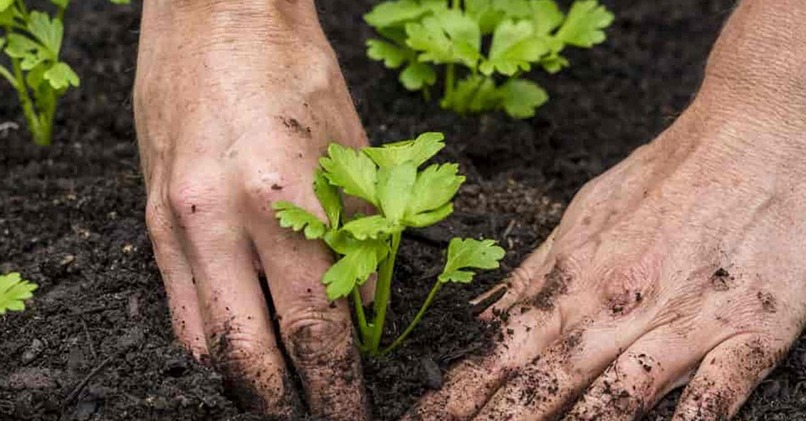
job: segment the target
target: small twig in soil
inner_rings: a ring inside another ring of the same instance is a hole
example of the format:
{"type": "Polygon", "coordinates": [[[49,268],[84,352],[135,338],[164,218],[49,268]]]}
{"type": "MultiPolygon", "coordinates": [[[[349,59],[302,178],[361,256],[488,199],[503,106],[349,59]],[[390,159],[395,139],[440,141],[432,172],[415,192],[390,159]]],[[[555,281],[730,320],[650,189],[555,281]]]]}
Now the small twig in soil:
{"type": "Polygon", "coordinates": [[[500,236],[501,241],[506,240],[509,236],[514,228],[516,224],[516,219],[512,219],[504,231],[501,237],[500,236]]]}
{"type": "Polygon", "coordinates": [[[83,327],[83,329],[87,338],[87,341],[93,358],[97,358],[97,356],[93,343],[92,338],[89,332],[88,326],[86,322],[83,318],[84,317],[79,317],[83,327]]]}
{"type": "Polygon", "coordinates": [[[110,356],[103,361],[88,374],[76,387],[65,400],[62,407],[65,407],[71,403],[76,399],[86,386],[90,380],[108,365],[114,358],[114,356],[110,356]]]}

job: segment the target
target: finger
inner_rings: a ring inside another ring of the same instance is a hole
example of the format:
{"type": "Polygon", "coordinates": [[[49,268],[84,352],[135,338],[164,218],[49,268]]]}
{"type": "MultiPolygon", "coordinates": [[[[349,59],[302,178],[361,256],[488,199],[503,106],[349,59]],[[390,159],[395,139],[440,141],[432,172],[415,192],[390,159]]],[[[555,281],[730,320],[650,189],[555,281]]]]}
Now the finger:
{"type": "Polygon", "coordinates": [[[669,391],[685,383],[702,355],[700,350],[690,346],[690,342],[667,328],[659,328],[640,338],[623,353],[597,378],[578,401],[564,420],[604,420],[613,421],[638,419],[669,391]]]}
{"type": "MultiPolygon", "coordinates": [[[[354,340],[352,321],[346,300],[328,301],[322,277],[332,263],[332,256],[321,242],[307,240],[300,234],[280,229],[272,215],[266,214],[259,218],[250,230],[265,270],[286,351],[300,378],[311,411],[314,415],[328,419],[362,420],[368,417],[368,402],[363,386],[360,360],[354,340]]],[[[305,203],[306,196],[291,200],[309,209],[317,209],[315,204],[305,203]]],[[[265,204],[270,202],[260,199],[265,204]]]]}
{"type": "Polygon", "coordinates": [[[409,420],[432,419],[468,419],[474,415],[507,379],[512,376],[515,370],[537,357],[542,349],[559,337],[562,321],[561,310],[557,307],[551,310],[539,310],[535,308],[511,316],[502,328],[504,336],[491,353],[483,358],[466,360],[455,367],[447,374],[445,384],[442,389],[426,395],[420,402],[404,419],[409,420]]]}
{"type": "Polygon", "coordinates": [[[545,275],[549,273],[551,267],[549,260],[551,250],[557,231],[556,227],[539,248],[532,253],[503,283],[498,285],[471,301],[471,305],[476,306],[499,294],[504,290],[503,296],[479,316],[483,319],[490,319],[495,313],[507,310],[523,298],[526,290],[540,290],[545,282],[545,275]]]}
{"type": "Polygon", "coordinates": [[[177,338],[197,359],[208,354],[201,312],[192,273],[190,267],[175,233],[176,221],[164,201],[159,199],[159,193],[152,193],[146,209],[146,222],[152,242],[155,258],[161,273],[170,308],[173,330],[177,338]]]}
{"type": "Polygon", "coordinates": [[[238,223],[228,218],[239,214],[231,209],[226,194],[215,188],[217,180],[201,178],[214,176],[209,172],[196,174],[192,181],[178,177],[179,182],[171,192],[171,203],[183,226],[183,245],[194,273],[210,354],[216,367],[222,371],[230,386],[248,408],[274,416],[291,417],[299,406],[293,390],[288,384],[283,358],[273,333],[266,302],[253,265],[253,249],[248,237],[238,223]]]}
{"type": "Polygon", "coordinates": [[[620,354],[622,350],[630,346],[643,332],[643,321],[627,320],[616,322],[591,322],[578,324],[557,340],[529,364],[519,370],[517,374],[499,389],[479,413],[476,419],[482,420],[521,419],[551,419],[574,402],[579,393],[620,354]]]}
{"type": "Polygon", "coordinates": [[[769,338],[743,335],[734,337],[716,347],[706,355],[693,379],[683,392],[672,421],[683,421],[696,420],[701,421],[730,419],[738,410],[758,383],[771,371],[785,353],[786,345],[775,343],[769,338]]]}

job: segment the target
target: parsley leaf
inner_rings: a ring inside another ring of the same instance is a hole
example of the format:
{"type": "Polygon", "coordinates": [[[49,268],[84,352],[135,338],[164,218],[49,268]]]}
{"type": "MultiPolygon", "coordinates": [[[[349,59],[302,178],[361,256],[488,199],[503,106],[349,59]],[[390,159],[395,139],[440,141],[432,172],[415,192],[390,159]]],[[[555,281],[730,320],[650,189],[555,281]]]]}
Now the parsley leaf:
{"type": "Polygon", "coordinates": [[[427,132],[420,135],[415,139],[386,144],[381,147],[371,147],[363,149],[364,153],[370,157],[379,167],[391,167],[410,161],[418,167],[444,148],[444,137],[443,133],[427,132]]]}
{"type": "Polygon", "coordinates": [[[320,159],[320,164],[324,171],[323,174],[332,184],[343,188],[346,194],[361,198],[377,206],[378,204],[376,197],[375,186],[377,178],[377,167],[369,157],[360,151],[355,151],[334,143],[328,147],[328,156],[320,159]]]}
{"type": "Polygon", "coordinates": [[[329,224],[331,229],[338,229],[342,210],[342,205],[341,198],[336,187],[330,184],[321,170],[316,170],[314,177],[314,191],[328,218],[329,224]]]}
{"type": "Polygon", "coordinates": [[[44,80],[47,80],[54,89],[59,90],[72,86],[77,88],[80,84],[80,79],[70,66],[63,62],[57,62],[46,71],[43,73],[44,80]]]}
{"type": "Polygon", "coordinates": [[[378,175],[377,194],[380,207],[383,212],[385,217],[393,224],[397,224],[405,213],[407,204],[412,196],[412,189],[417,179],[417,167],[410,160],[399,165],[388,167],[381,167],[378,175]]]}
{"type": "Polygon", "coordinates": [[[407,45],[413,49],[422,52],[417,58],[421,61],[441,64],[448,63],[462,63],[474,69],[481,56],[481,32],[478,23],[458,10],[446,10],[424,18],[419,22],[408,23],[405,28],[408,36],[407,45]]]}
{"type": "Polygon", "coordinates": [[[416,215],[425,212],[429,212],[442,207],[449,203],[465,180],[465,176],[458,176],[458,164],[435,164],[428,167],[417,175],[416,182],[413,187],[415,194],[410,197],[406,211],[406,215],[416,215]]]}
{"type": "Polygon", "coordinates": [[[549,97],[545,90],[535,83],[531,81],[522,79],[512,79],[503,85],[499,91],[502,98],[502,106],[507,113],[514,118],[529,118],[534,116],[536,109],[548,101],[549,97]]]}
{"type": "Polygon", "coordinates": [[[437,75],[433,67],[429,64],[417,62],[410,62],[401,73],[399,79],[406,89],[413,91],[419,90],[425,87],[434,85],[436,82],[437,75]]]}
{"type": "Polygon", "coordinates": [[[304,230],[304,234],[307,239],[315,239],[320,238],[326,233],[326,226],[320,219],[306,210],[299,207],[289,202],[283,201],[274,202],[272,206],[276,212],[276,216],[279,220],[280,225],[285,228],[289,228],[298,232],[304,230]]]}
{"type": "Polygon", "coordinates": [[[354,243],[352,248],[346,251],[345,255],[332,266],[324,275],[322,281],[326,288],[328,299],[333,300],[348,296],[356,285],[362,285],[376,269],[380,260],[384,259],[388,253],[388,249],[382,242],[372,241],[354,243]]]}
{"type": "Polygon", "coordinates": [[[383,61],[386,67],[392,69],[398,68],[409,59],[410,53],[405,49],[385,41],[375,39],[371,39],[366,42],[367,48],[367,54],[369,58],[378,61],[383,61]]]}
{"type": "Polygon", "coordinates": [[[439,281],[445,283],[450,282],[469,283],[473,278],[476,273],[463,269],[494,269],[499,267],[499,261],[505,256],[505,251],[492,240],[482,240],[453,238],[449,243],[447,261],[443,272],[438,276],[439,281]]]}
{"type": "Polygon", "coordinates": [[[495,30],[489,55],[489,59],[485,61],[479,66],[479,70],[485,75],[489,76],[495,71],[507,76],[512,76],[519,71],[530,71],[532,62],[538,61],[541,57],[549,52],[549,46],[542,38],[534,36],[534,29],[532,23],[525,20],[520,21],[508,20],[501,23],[495,30]]]}
{"type": "Polygon", "coordinates": [[[565,16],[554,0],[534,0],[529,3],[531,9],[532,21],[536,34],[541,35],[545,35],[556,29],[563,23],[565,16]]]}
{"type": "Polygon", "coordinates": [[[609,26],[614,21],[614,15],[603,6],[598,4],[598,0],[579,0],[574,3],[569,11],[565,21],[556,34],[558,38],[567,44],[584,48],[589,48],[596,44],[602,43],[606,38],[603,29],[609,26]]]}
{"type": "Polygon", "coordinates": [[[23,279],[19,273],[11,273],[4,275],[0,275],[0,315],[4,314],[8,311],[23,311],[25,308],[24,302],[33,297],[33,291],[37,289],[37,285],[23,279]]]}
{"type": "Polygon", "coordinates": [[[419,18],[424,15],[438,10],[447,8],[447,3],[443,0],[399,0],[385,2],[376,6],[368,13],[364,15],[364,20],[370,25],[377,28],[387,28],[401,25],[419,18]]]}
{"type": "Polygon", "coordinates": [[[7,9],[13,4],[14,0],[0,0],[0,12],[4,12],[7,9]]]}
{"type": "Polygon", "coordinates": [[[390,234],[402,231],[402,227],[393,223],[386,218],[380,215],[373,215],[359,218],[346,223],[342,228],[344,231],[348,232],[354,237],[359,240],[384,238],[390,234]]]}

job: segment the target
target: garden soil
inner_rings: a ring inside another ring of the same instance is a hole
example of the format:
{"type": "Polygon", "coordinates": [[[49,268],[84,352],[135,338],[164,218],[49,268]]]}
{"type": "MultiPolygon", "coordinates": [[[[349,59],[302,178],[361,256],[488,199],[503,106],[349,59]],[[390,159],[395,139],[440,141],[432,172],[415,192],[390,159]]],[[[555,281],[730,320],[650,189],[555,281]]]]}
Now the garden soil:
{"type": "MultiPolygon", "coordinates": [[[[0,272],[19,271],[41,286],[27,312],[0,317],[0,420],[253,420],[261,417],[242,411],[215,371],[194,361],[173,341],[165,298],[143,221],[144,187],[139,172],[131,103],[139,23],[139,6],[117,7],[99,0],[73,2],[64,55],[82,77],[82,87],[67,94],[57,117],[55,144],[50,148],[33,147],[23,129],[0,129],[0,272]]],[[[395,76],[364,57],[364,42],[372,33],[360,20],[373,1],[319,0],[322,22],[337,52],[367,132],[376,143],[397,140],[425,131],[445,131],[449,145],[442,157],[460,162],[469,182],[461,191],[456,214],[446,223],[405,236],[394,286],[389,332],[399,331],[416,311],[428,291],[448,239],[453,235],[495,237],[509,250],[500,270],[480,275],[476,284],[446,288],[405,346],[386,360],[364,360],[364,369],[376,420],[395,420],[429,388],[439,387],[442,372],[465,356],[483,351],[495,337],[492,329],[476,322],[467,301],[502,278],[548,235],[572,196],[586,181],[607,169],[668,126],[695,94],[710,47],[735,3],[731,0],[606,1],[617,17],[606,44],[593,50],[570,53],[572,67],[556,76],[536,75],[553,98],[532,120],[514,121],[500,114],[460,118],[400,88],[395,76]]],[[[805,420],[806,341],[800,340],[785,361],[757,390],[739,417],[746,420],[805,420]]],[[[0,122],[22,122],[10,87],[0,85],[0,122]]],[[[675,393],[646,418],[652,420],[669,419],[675,393]]]]}

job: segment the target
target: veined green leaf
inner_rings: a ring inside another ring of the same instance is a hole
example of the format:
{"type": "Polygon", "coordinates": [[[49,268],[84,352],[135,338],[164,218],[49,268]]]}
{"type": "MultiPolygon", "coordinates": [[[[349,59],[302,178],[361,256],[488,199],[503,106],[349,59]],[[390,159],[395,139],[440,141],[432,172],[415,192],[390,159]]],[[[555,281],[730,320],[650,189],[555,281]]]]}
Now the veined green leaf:
{"type": "Polygon", "coordinates": [[[50,0],[52,4],[53,4],[60,8],[65,9],[69,6],[70,0],[50,0]]]}
{"type": "Polygon", "coordinates": [[[556,36],[565,43],[575,46],[585,48],[589,48],[596,44],[601,43],[607,38],[603,30],[612,24],[614,16],[605,6],[599,5],[598,0],[576,0],[568,13],[564,22],[558,31],[556,36]]]}
{"type": "Polygon", "coordinates": [[[435,155],[444,147],[444,134],[436,132],[427,132],[420,135],[415,139],[392,143],[387,144],[380,147],[363,148],[364,153],[368,156],[380,167],[393,167],[409,161],[418,167],[435,155]]]}
{"type": "Polygon", "coordinates": [[[481,56],[481,32],[478,23],[458,10],[445,10],[426,17],[418,22],[411,22],[406,25],[407,45],[413,49],[421,52],[419,56],[420,61],[442,64],[449,63],[462,63],[474,69],[481,56]]]}
{"type": "Polygon", "coordinates": [[[314,177],[314,191],[328,218],[330,229],[339,229],[342,208],[342,204],[340,195],[336,187],[331,185],[321,170],[316,170],[314,177]]]}
{"type": "Polygon", "coordinates": [[[23,279],[19,273],[11,273],[4,275],[0,275],[0,315],[4,314],[8,311],[21,311],[25,309],[25,301],[33,297],[33,291],[37,290],[37,285],[23,279]]]}
{"type": "Polygon", "coordinates": [[[59,90],[67,88],[71,86],[76,87],[80,86],[80,80],[77,74],[72,69],[70,66],[63,62],[57,62],[44,72],[43,78],[48,81],[55,90],[59,90]]]}
{"type": "Polygon", "coordinates": [[[354,237],[359,240],[374,239],[383,238],[393,233],[402,231],[402,227],[393,223],[379,214],[358,218],[346,223],[341,229],[348,232],[354,237]]]}
{"type": "Polygon", "coordinates": [[[554,0],[533,0],[529,2],[535,33],[539,35],[546,35],[560,26],[565,18],[565,16],[554,0]]]}
{"type": "Polygon", "coordinates": [[[545,90],[535,83],[531,81],[520,79],[512,79],[499,88],[499,90],[502,100],[502,107],[511,117],[520,119],[533,117],[536,109],[548,101],[549,97],[545,90]]]}
{"type": "Polygon", "coordinates": [[[50,18],[46,13],[37,11],[32,11],[29,16],[29,20],[27,26],[29,31],[42,46],[44,46],[49,54],[49,58],[53,60],[57,60],[61,47],[63,35],[63,25],[61,21],[55,18],[50,18]]]}
{"type": "Polygon", "coordinates": [[[276,218],[279,220],[280,226],[291,229],[297,232],[304,230],[304,234],[307,239],[314,239],[321,238],[327,230],[325,224],[318,218],[306,210],[299,207],[289,202],[283,201],[274,202],[272,206],[275,211],[276,218]]]}
{"type": "Polygon", "coordinates": [[[323,174],[332,184],[343,188],[346,194],[361,198],[374,205],[378,205],[375,189],[377,177],[377,167],[369,157],[362,152],[346,148],[333,142],[328,149],[328,156],[320,158],[320,165],[324,170],[323,174]]]}
{"type": "Polygon", "coordinates": [[[11,6],[14,2],[14,0],[0,0],[0,12],[3,12],[11,6]]]}
{"type": "Polygon", "coordinates": [[[397,225],[405,214],[406,208],[412,196],[412,189],[417,179],[417,167],[413,162],[408,161],[398,165],[389,167],[381,167],[378,174],[377,195],[380,207],[384,214],[385,218],[389,220],[393,225],[397,225]]]}
{"type": "Polygon", "coordinates": [[[443,271],[438,278],[441,283],[452,282],[468,283],[473,279],[474,273],[465,269],[494,269],[499,267],[499,261],[505,256],[505,251],[492,240],[480,240],[455,238],[450,241],[448,249],[447,261],[443,271]]]}
{"type": "Polygon", "coordinates": [[[531,68],[531,63],[539,61],[541,57],[549,52],[549,47],[542,37],[536,37],[532,22],[525,20],[518,21],[510,20],[502,21],[495,30],[488,60],[482,62],[478,70],[489,77],[495,71],[507,76],[512,76],[519,71],[528,72],[531,68]]]}
{"type": "Polygon", "coordinates": [[[364,20],[370,25],[376,28],[385,28],[404,24],[417,19],[426,14],[431,13],[437,10],[447,9],[447,0],[399,0],[397,1],[388,1],[381,3],[376,6],[368,13],[364,15],[364,20]]]}
{"type": "Polygon", "coordinates": [[[385,67],[392,69],[398,68],[410,58],[413,56],[413,52],[388,42],[377,39],[371,39],[366,42],[367,48],[367,55],[370,59],[384,62],[385,67]]]}
{"type": "Polygon", "coordinates": [[[327,295],[330,300],[334,300],[348,296],[356,285],[362,285],[377,268],[379,261],[383,259],[389,250],[384,243],[376,241],[359,242],[351,249],[324,274],[322,281],[326,286],[327,295]]]}
{"type": "Polygon", "coordinates": [[[452,214],[453,210],[452,202],[445,205],[435,210],[411,215],[407,215],[404,219],[404,224],[409,227],[421,228],[433,225],[443,220],[452,214]]]}
{"type": "Polygon", "coordinates": [[[406,89],[413,91],[421,90],[427,86],[435,85],[437,76],[433,66],[426,63],[411,61],[400,74],[399,79],[406,89]]]}
{"type": "Polygon", "coordinates": [[[414,193],[408,202],[408,206],[406,210],[406,215],[414,215],[435,210],[442,207],[451,201],[466,178],[458,175],[458,164],[434,164],[419,173],[413,189],[414,193]]]}

